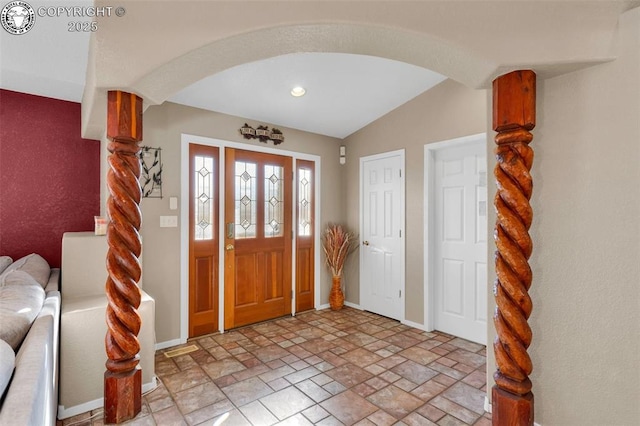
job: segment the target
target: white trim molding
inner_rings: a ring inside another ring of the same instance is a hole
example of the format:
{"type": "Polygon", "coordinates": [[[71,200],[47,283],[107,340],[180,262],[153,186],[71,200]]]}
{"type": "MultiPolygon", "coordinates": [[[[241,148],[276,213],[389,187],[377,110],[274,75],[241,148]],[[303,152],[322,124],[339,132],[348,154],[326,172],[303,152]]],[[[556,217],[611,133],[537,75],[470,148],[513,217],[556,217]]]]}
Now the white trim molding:
{"type": "Polygon", "coordinates": [[[363,310],[363,308],[358,304],[354,304],[356,303],[349,302],[345,300],[344,303],[344,305],[358,310],[363,310]]]}
{"type": "Polygon", "coordinates": [[[186,343],[187,341],[185,338],[184,340],[179,338],[180,339],[174,339],[167,341],[156,343],[155,347],[156,351],[161,350],[186,343]]]}
{"type": "Polygon", "coordinates": [[[404,319],[404,320],[401,321],[402,324],[424,331],[431,331],[426,329],[425,325],[404,319]]]}

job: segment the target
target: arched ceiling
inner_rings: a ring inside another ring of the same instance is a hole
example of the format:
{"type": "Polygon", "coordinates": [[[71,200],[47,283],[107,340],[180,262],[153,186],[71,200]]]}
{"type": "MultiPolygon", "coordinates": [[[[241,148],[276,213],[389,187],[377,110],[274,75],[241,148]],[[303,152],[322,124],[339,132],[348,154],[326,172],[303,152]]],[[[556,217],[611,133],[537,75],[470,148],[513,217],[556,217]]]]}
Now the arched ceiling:
{"type": "MultiPolygon", "coordinates": [[[[496,76],[514,69],[534,69],[542,79],[595,64],[615,59],[617,19],[623,11],[640,5],[640,0],[466,1],[308,1],[273,2],[269,1],[147,1],[125,0],[117,3],[127,11],[122,17],[111,16],[98,19],[99,29],[91,35],[83,102],[83,133],[85,137],[99,138],[103,135],[106,112],[106,90],[116,89],[135,92],[143,97],[147,106],[162,103],[186,87],[208,76],[245,63],[291,53],[308,52],[354,53],[392,59],[432,70],[474,88],[487,87],[496,76]]],[[[111,1],[97,0],[96,6],[115,7],[111,1]]]]}

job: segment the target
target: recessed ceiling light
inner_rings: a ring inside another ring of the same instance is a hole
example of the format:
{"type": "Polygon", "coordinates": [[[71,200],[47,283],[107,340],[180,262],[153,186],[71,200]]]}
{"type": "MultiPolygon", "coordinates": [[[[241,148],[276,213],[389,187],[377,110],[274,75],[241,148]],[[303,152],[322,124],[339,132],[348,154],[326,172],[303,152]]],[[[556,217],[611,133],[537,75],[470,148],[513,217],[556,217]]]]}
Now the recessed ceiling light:
{"type": "Polygon", "coordinates": [[[297,86],[296,86],[290,92],[292,96],[296,97],[300,97],[304,95],[305,95],[306,91],[303,87],[297,86]]]}

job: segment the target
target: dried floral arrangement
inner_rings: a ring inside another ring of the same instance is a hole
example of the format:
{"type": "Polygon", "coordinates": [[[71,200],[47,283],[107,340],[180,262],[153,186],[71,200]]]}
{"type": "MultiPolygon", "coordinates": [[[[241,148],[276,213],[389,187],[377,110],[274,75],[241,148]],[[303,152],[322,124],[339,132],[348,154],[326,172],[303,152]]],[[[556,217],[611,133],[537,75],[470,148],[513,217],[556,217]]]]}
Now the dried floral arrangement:
{"type": "Polygon", "coordinates": [[[341,276],[348,254],[358,246],[356,234],[348,231],[339,224],[329,224],[322,236],[322,244],[324,252],[326,256],[326,262],[334,277],[341,276]]]}

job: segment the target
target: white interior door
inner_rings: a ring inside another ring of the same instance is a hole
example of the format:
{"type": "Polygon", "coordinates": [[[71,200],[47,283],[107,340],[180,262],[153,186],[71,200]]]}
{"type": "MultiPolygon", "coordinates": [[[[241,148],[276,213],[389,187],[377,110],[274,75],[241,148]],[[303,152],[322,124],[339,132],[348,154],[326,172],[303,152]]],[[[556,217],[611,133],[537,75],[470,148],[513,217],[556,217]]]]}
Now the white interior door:
{"type": "Polygon", "coordinates": [[[435,309],[434,326],[438,330],[476,342],[486,344],[487,310],[487,225],[486,150],[484,140],[476,143],[439,149],[435,153],[434,186],[434,255],[433,268],[435,309]]]}
{"type": "Polygon", "coordinates": [[[404,241],[404,150],[360,158],[361,197],[360,296],[360,304],[363,309],[402,321],[404,315],[404,274],[405,264],[404,241]]]}

